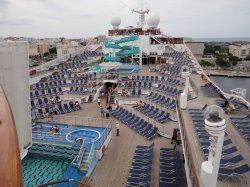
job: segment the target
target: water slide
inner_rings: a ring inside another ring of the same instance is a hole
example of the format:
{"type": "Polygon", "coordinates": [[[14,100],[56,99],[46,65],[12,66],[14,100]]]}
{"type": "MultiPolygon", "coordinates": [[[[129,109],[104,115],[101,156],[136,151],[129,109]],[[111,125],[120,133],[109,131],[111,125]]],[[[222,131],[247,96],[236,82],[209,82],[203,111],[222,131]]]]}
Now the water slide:
{"type": "Polygon", "coordinates": [[[130,35],[127,37],[125,37],[118,40],[106,40],[104,43],[104,44],[106,48],[121,49],[117,52],[115,52],[115,56],[112,56],[112,53],[108,53],[104,54],[104,57],[105,61],[114,62],[120,62],[122,57],[126,56],[140,53],[140,48],[138,47],[130,46],[126,45],[122,45],[122,47],[120,44],[133,41],[138,40],[138,36],[136,35],[130,35]]]}

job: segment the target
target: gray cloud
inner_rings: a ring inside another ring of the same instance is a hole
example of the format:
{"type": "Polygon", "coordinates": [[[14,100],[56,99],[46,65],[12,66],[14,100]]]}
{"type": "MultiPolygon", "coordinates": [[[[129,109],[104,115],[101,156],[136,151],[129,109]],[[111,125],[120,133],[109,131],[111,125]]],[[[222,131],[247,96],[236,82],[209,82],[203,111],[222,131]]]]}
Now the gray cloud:
{"type": "MultiPolygon", "coordinates": [[[[138,18],[138,14],[132,14],[131,9],[137,7],[137,0],[0,0],[0,7],[8,7],[0,10],[0,37],[12,35],[17,35],[40,37],[55,37],[62,36],[71,38],[94,36],[98,34],[107,34],[108,29],[111,29],[110,21],[112,17],[117,16],[121,18],[122,22],[120,27],[123,28],[129,25],[135,25],[138,18]]],[[[146,2],[145,7],[149,8],[151,12],[157,13],[161,19],[160,27],[164,34],[168,35],[179,36],[202,37],[244,37],[249,36],[250,24],[248,24],[250,15],[250,0],[171,0],[167,1],[159,0],[143,0],[146,2]]]]}
{"type": "Polygon", "coordinates": [[[10,2],[6,0],[0,0],[0,9],[2,7],[6,7],[10,2]]]}
{"type": "Polygon", "coordinates": [[[18,26],[19,25],[21,26],[26,25],[30,25],[34,22],[32,20],[28,19],[14,19],[12,20],[0,20],[0,25],[18,26]]]}

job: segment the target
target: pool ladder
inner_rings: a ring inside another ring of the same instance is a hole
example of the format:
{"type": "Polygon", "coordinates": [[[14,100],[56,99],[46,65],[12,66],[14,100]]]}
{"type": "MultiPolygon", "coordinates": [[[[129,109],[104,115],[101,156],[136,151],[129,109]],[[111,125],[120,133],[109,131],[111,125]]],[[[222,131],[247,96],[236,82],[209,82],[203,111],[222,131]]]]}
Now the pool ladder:
{"type": "Polygon", "coordinates": [[[83,140],[80,150],[78,154],[74,160],[73,159],[73,164],[77,165],[78,169],[80,167],[83,157],[84,154],[86,149],[85,150],[85,145],[84,140],[83,140]]]}

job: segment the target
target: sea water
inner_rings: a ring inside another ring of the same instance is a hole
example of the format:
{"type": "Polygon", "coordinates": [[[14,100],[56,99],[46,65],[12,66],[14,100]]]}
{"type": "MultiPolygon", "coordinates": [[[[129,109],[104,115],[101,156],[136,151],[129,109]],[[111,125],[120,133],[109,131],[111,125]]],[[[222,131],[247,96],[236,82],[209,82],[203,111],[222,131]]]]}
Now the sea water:
{"type": "Polygon", "coordinates": [[[250,99],[250,78],[232,77],[232,78],[220,76],[210,76],[210,77],[218,86],[224,90],[224,91],[229,93],[230,90],[236,88],[242,88],[247,89],[246,97],[249,99],[250,99]]]}

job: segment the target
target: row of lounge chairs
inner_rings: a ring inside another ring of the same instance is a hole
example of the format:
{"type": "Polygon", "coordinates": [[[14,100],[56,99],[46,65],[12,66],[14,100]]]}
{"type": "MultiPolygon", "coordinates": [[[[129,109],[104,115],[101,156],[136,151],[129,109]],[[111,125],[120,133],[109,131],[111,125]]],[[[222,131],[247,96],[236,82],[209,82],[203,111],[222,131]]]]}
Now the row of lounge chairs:
{"type": "Polygon", "coordinates": [[[144,97],[145,99],[150,100],[150,101],[160,105],[166,108],[171,110],[176,111],[176,100],[174,99],[169,98],[165,96],[161,95],[157,93],[151,92],[150,94],[144,97]]]}
{"type": "Polygon", "coordinates": [[[35,89],[39,90],[40,89],[54,88],[58,87],[67,86],[68,84],[66,81],[66,79],[63,80],[55,81],[42,82],[38,83],[35,84],[35,89]]]}
{"type": "Polygon", "coordinates": [[[60,74],[56,75],[52,75],[48,76],[48,80],[53,81],[65,79],[65,78],[64,74],[60,74]]]}
{"type": "Polygon", "coordinates": [[[72,79],[71,81],[71,85],[87,85],[87,80],[81,79],[72,79]]]}
{"type": "Polygon", "coordinates": [[[145,82],[143,81],[148,82],[149,82],[149,81],[153,83],[153,82],[160,83],[170,84],[175,85],[180,84],[180,80],[176,79],[163,76],[160,77],[156,76],[138,76],[140,75],[136,76],[137,77],[133,76],[132,79],[133,80],[137,80],[138,83],[138,81],[145,82]]]}
{"type": "Polygon", "coordinates": [[[142,90],[141,89],[135,90],[137,89],[133,89],[131,92],[131,95],[129,96],[135,97],[143,95],[142,94],[142,90]]]}
{"type": "MultiPolygon", "coordinates": [[[[233,104],[233,111],[238,111],[244,108],[247,108],[244,104],[238,101],[236,100],[238,99],[232,98],[231,98],[227,101],[229,101],[232,106],[233,104]]],[[[218,99],[220,100],[216,100],[216,104],[221,107],[224,111],[226,111],[226,107],[225,105],[226,99],[218,99]]]]}
{"type": "Polygon", "coordinates": [[[39,90],[33,91],[31,91],[30,94],[30,98],[32,99],[37,98],[50,96],[63,94],[64,91],[63,91],[61,87],[57,88],[56,88],[44,90],[37,91],[39,90]]]}
{"type": "Polygon", "coordinates": [[[173,51],[169,52],[167,52],[163,53],[163,55],[168,57],[175,58],[183,58],[184,54],[183,52],[173,51]]]}
{"type": "Polygon", "coordinates": [[[159,176],[160,178],[159,183],[159,187],[169,187],[167,186],[175,187],[179,187],[181,186],[180,167],[180,156],[176,146],[172,148],[161,148],[160,151],[160,172],[159,176]]]}
{"type": "MultiPolygon", "coordinates": [[[[222,157],[221,159],[219,173],[220,175],[235,176],[243,174],[249,171],[250,170],[248,165],[247,164],[241,165],[239,166],[240,162],[244,160],[243,158],[238,152],[237,148],[233,145],[232,141],[228,136],[226,132],[225,136],[222,153],[222,157]],[[232,173],[233,171],[237,171],[237,173],[232,173]]],[[[195,129],[196,129],[197,135],[200,141],[200,144],[204,153],[205,157],[208,158],[208,154],[209,152],[208,147],[210,146],[210,142],[209,138],[210,136],[206,130],[205,129],[204,117],[203,110],[191,109],[189,111],[192,118],[195,129]]]]}
{"type": "Polygon", "coordinates": [[[178,95],[178,94],[182,91],[177,89],[179,88],[164,85],[159,84],[161,85],[158,85],[158,87],[154,89],[156,90],[163,93],[167,95],[174,96],[178,95]]]}
{"type": "Polygon", "coordinates": [[[31,102],[31,108],[33,109],[34,108],[38,108],[47,107],[53,105],[48,101],[50,100],[46,97],[44,98],[39,98],[35,101],[36,100],[31,100],[30,104],[31,102]]]}
{"type": "Polygon", "coordinates": [[[136,149],[134,154],[133,159],[129,173],[128,179],[127,182],[126,187],[133,187],[137,186],[146,187],[150,187],[151,174],[152,164],[153,152],[153,148],[154,144],[153,144],[146,146],[142,146],[140,145],[136,146],[136,149]]]}
{"type": "Polygon", "coordinates": [[[221,95],[220,91],[211,83],[207,84],[204,84],[206,85],[200,87],[203,93],[208,97],[220,97],[221,95]]]}
{"type": "Polygon", "coordinates": [[[115,110],[112,111],[112,115],[116,118],[118,119],[131,128],[139,134],[143,136],[147,139],[149,140],[153,139],[156,135],[158,130],[158,128],[153,126],[152,124],[146,121],[132,113],[122,107],[118,106],[115,110]]]}
{"type": "MultiPolygon", "coordinates": [[[[66,103],[65,102],[62,106],[62,104],[58,104],[54,105],[52,109],[54,113],[59,114],[63,114],[71,112],[82,109],[79,106],[78,108],[75,106],[71,107],[66,103]]],[[[35,110],[36,116],[37,118],[41,118],[42,119],[46,117],[45,113],[50,113],[50,109],[47,107],[45,108],[39,108],[36,112],[35,110]]]]}
{"type": "Polygon", "coordinates": [[[231,117],[231,121],[232,123],[236,128],[242,135],[250,145],[250,114],[246,115],[248,116],[242,117],[231,117]]]}
{"type": "Polygon", "coordinates": [[[134,82],[125,82],[124,87],[127,88],[134,88],[139,87],[137,88],[151,89],[152,85],[152,83],[150,82],[138,82],[132,81],[134,82]]]}
{"type": "Polygon", "coordinates": [[[160,123],[165,123],[169,121],[170,119],[170,114],[162,110],[159,110],[159,108],[157,108],[146,103],[144,106],[140,107],[134,106],[133,108],[149,117],[153,118],[160,123]]]}
{"type": "Polygon", "coordinates": [[[70,87],[70,90],[67,92],[70,94],[84,94],[88,91],[86,87],[70,87]]]}
{"type": "Polygon", "coordinates": [[[66,70],[71,69],[83,67],[87,65],[87,63],[78,63],[72,62],[74,63],[63,63],[58,65],[58,69],[62,70],[66,70]]]}

